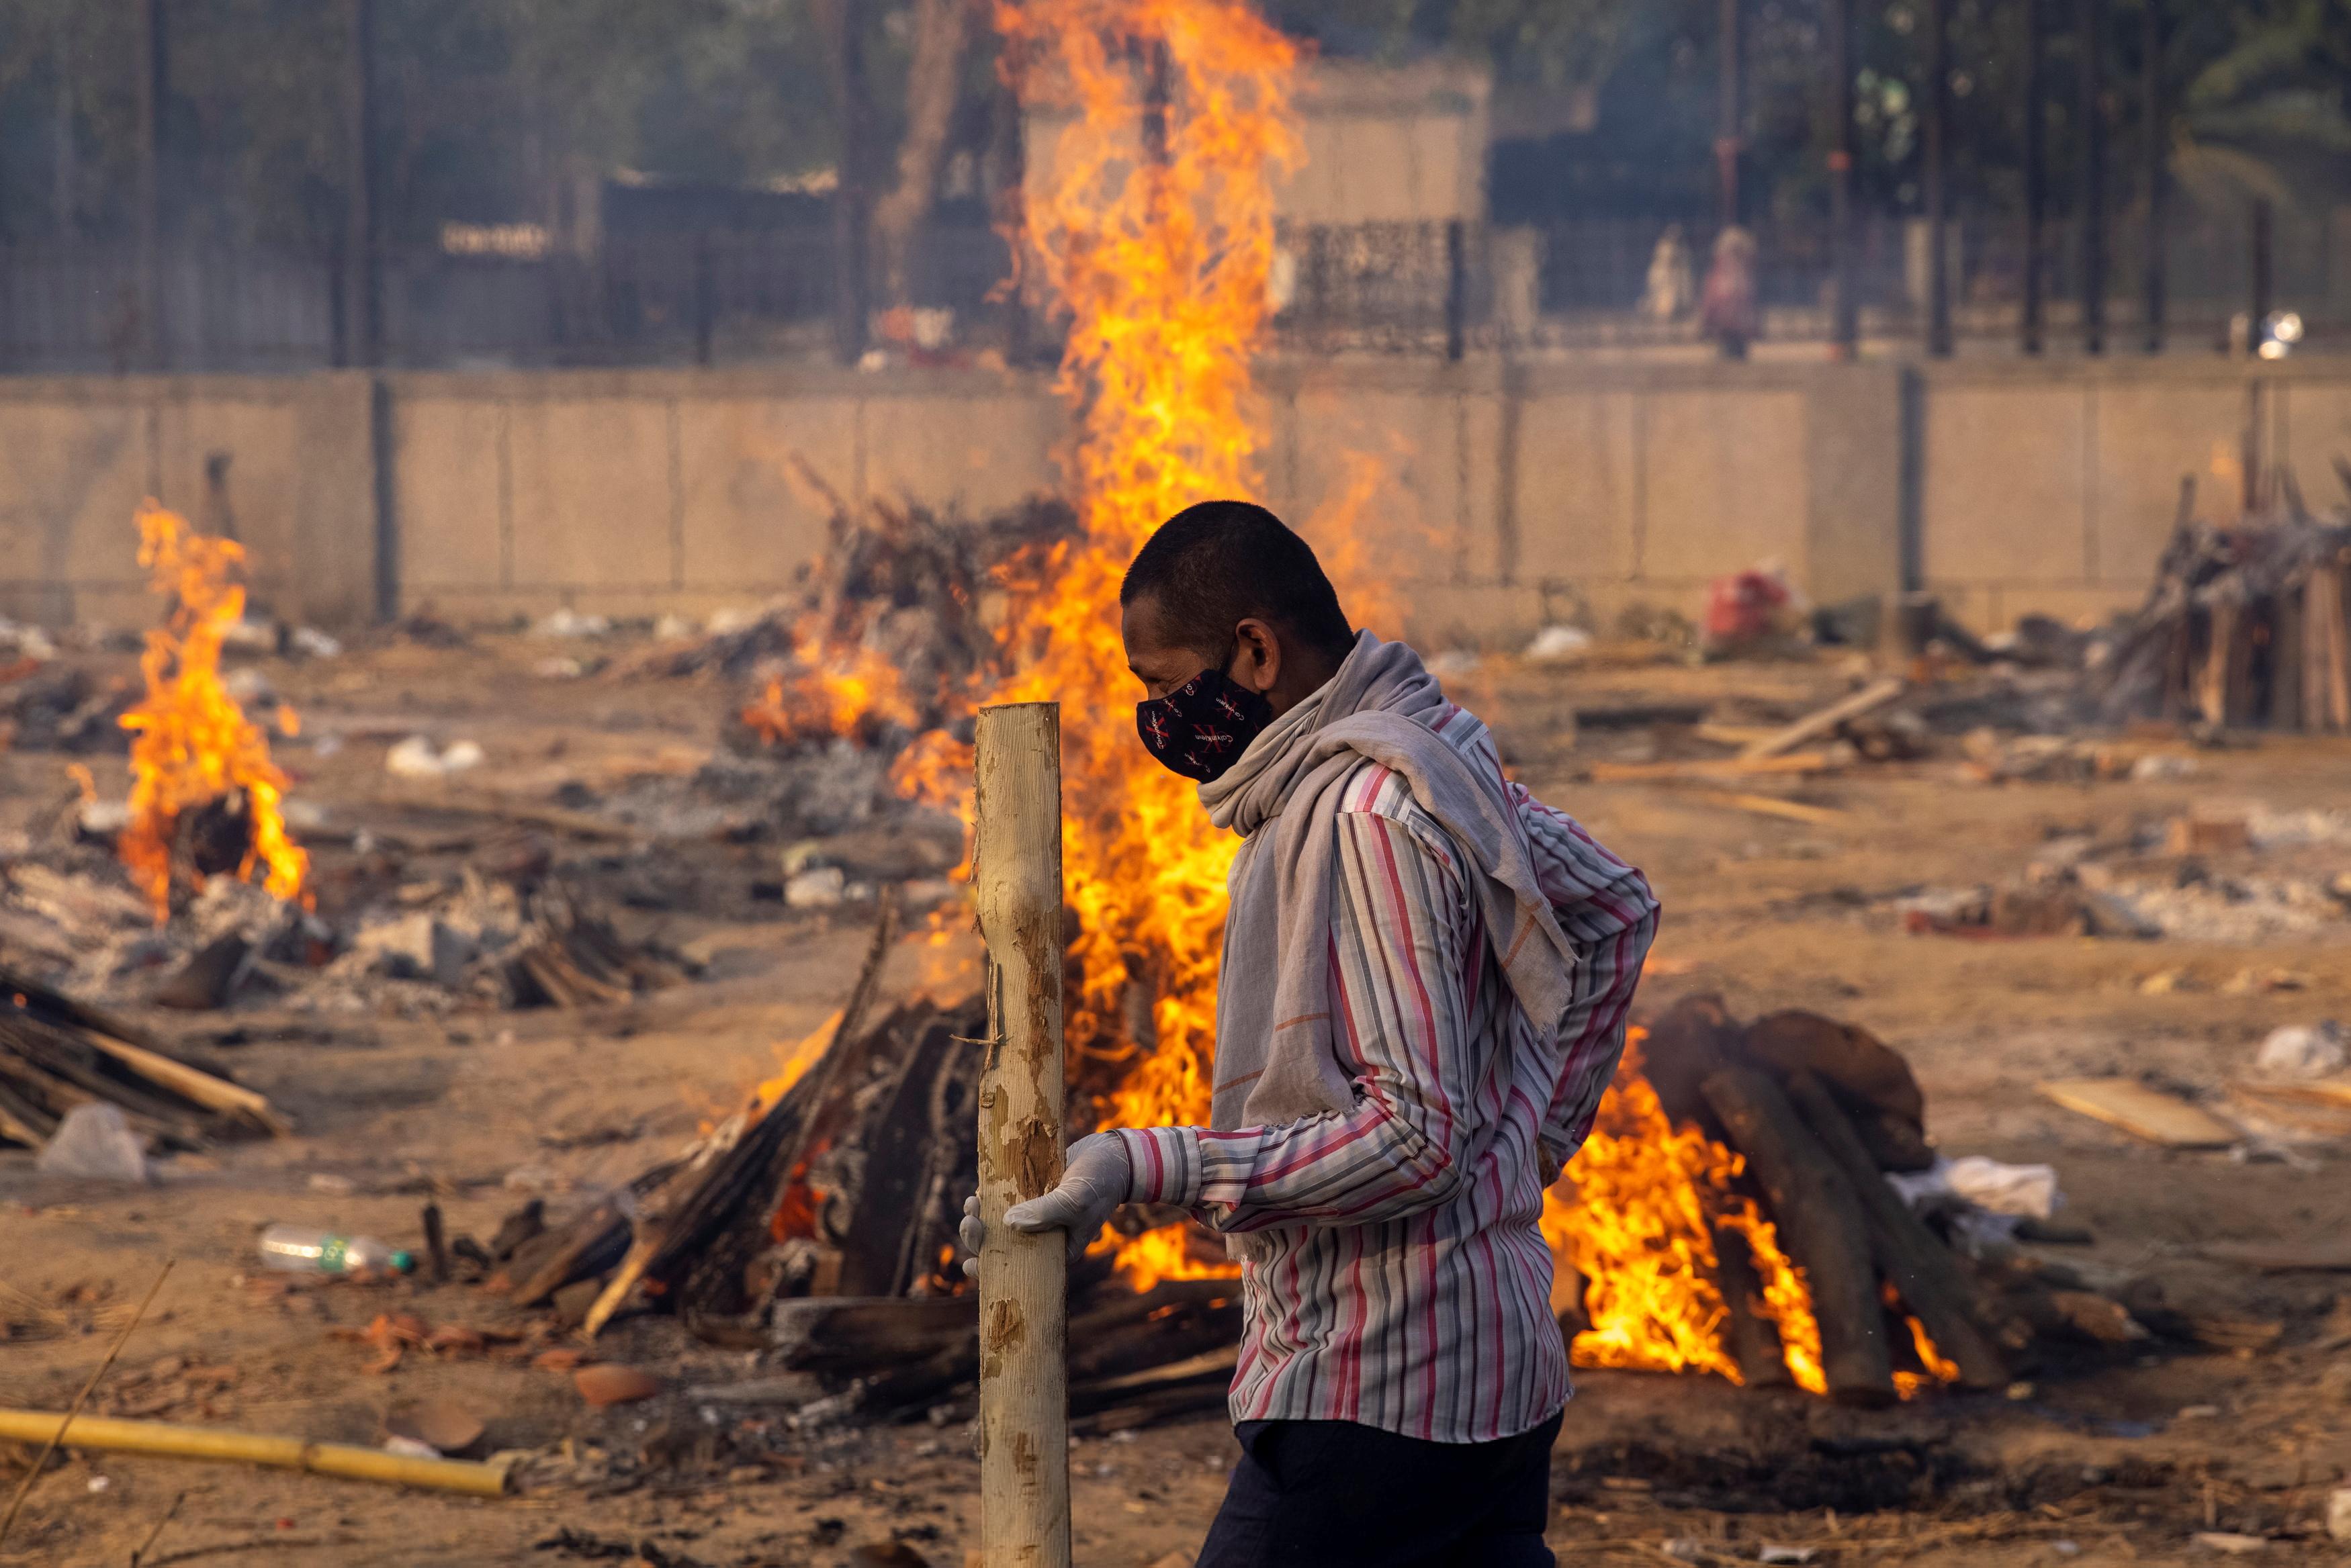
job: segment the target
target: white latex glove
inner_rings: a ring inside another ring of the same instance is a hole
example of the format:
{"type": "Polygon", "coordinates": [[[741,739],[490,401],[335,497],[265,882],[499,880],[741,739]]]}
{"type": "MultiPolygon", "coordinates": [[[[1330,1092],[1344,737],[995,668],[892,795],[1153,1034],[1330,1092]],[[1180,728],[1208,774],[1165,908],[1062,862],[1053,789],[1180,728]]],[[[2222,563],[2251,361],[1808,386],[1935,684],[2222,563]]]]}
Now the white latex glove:
{"type": "MultiPolygon", "coordinates": [[[[1122,1138],[1099,1132],[1081,1138],[1069,1148],[1063,1177],[1056,1187],[1040,1197],[1009,1207],[1003,1220],[1012,1230],[1028,1235],[1055,1230],[1068,1230],[1070,1252],[1074,1259],[1092,1242],[1115,1209],[1128,1199],[1133,1175],[1122,1138]]],[[[967,1199],[957,1238],[973,1255],[963,1265],[967,1277],[977,1274],[977,1253],[985,1242],[987,1230],[978,1215],[979,1200],[977,1194],[967,1199]]]]}

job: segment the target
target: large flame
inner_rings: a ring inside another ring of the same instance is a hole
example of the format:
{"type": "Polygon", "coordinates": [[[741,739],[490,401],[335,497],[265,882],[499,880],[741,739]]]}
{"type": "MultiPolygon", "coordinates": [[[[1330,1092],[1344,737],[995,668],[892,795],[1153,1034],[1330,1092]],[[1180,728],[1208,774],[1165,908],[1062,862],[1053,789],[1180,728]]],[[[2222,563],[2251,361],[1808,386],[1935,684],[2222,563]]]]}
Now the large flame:
{"type": "MultiPolygon", "coordinates": [[[[266,732],[250,721],[225,687],[218,665],[225,636],[244,617],[243,547],[234,540],[198,534],[181,516],[150,502],[138,514],[140,564],[152,573],[151,587],[169,604],[165,626],[149,630],[141,662],[146,694],[120,722],[131,733],[130,821],[118,844],[125,866],[151,899],[159,924],[168,919],[178,826],[184,813],[243,794],[248,838],[239,877],[262,867],[267,891],[283,900],[301,892],[308,857],[287,836],[282,805],[287,779],[272,761],[266,732]]],[[[280,726],[292,734],[291,710],[280,709],[280,726]]]]}
{"type": "MultiPolygon", "coordinates": [[[[1104,1126],[1204,1122],[1210,1099],[1217,971],[1234,840],[1209,826],[1189,784],[1160,769],[1134,740],[1129,715],[1136,692],[1113,620],[1119,578],[1133,554],[1166,516],[1196,500],[1257,494],[1260,421],[1250,367],[1268,326],[1275,175],[1298,156],[1288,101],[1298,49],[1236,0],[1000,0],[997,14],[1026,104],[1064,118],[1029,193],[1025,255],[1069,317],[1059,389],[1074,411],[1076,434],[1061,454],[1080,536],[1019,557],[998,576],[1009,601],[993,701],[1055,700],[1062,703],[1066,901],[1075,916],[1066,1032],[1078,1082],[1096,1086],[1104,1126]]],[[[1572,1345],[1580,1365],[1740,1375],[1727,1350],[1715,1235],[1736,1231],[1749,1244],[1761,1292],[1750,1308],[1776,1326],[1791,1374],[1803,1388],[1824,1392],[1819,1333],[1803,1280],[1751,1199],[1736,1190],[1740,1158],[1695,1127],[1674,1128],[1640,1069],[1636,1039],[1565,1189],[1549,1196],[1542,1226],[1562,1264],[1581,1272],[1591,1325],[1572,1345]]],[[[845,734],[877,705],[850,690],[893,691],[841,655],[802,649],[803,697],[775,689],[746,719],[779,735],[845,734]],[[819,717],[820,698],[852,701],[819,717]]],[[[937,729],[900,752],[891,780],[908,797],[969,809],[970,747],[937,729]]],[[[1357,462],[1332,518],[1309,521],[1359,617],[1384,611],[1358,576],[1361,540],[1346,525],[1376,488],[1377,464],[1357,462]]],[[[1128,1238],[1104,1233],[1131,1284],[1231,1272],[1224,1261],[1193,1256],[1181,1226],[1128,1238]]],[[[1922,1331],[1916,1331],[1923,1364],[1947,1376],[1922,1331]]]]}
{"type": "MultiPolygon", "coordinates": [[[[1064,715],[1064,861],[1076,927],[1067,1038],[1079,1059],[1116,1070],[1105,1109],[1109,1124],[1139,1126],[1205,1121],[1209,1099],[1217,964],[1234,841],[1207,823],[1188,783],[1157,767],[1134,742],[1130,716],[1136,693],[1113,619],[1120,575],[1134,552],[1169,514],[1198,500],[1259,494],[1259,413],[1250,369],[1268,325],[1274,243],[1273,178],[1299,156],[1289,100],[1298,48],[1245,5],[1226,0],[1024,0],[998,7],[1026,104],[1071,116],[1029,194],[1029,253],[1069,318],[1059,389],[1075,411],[1077,433],[1062,457],[1084,539],[1058,547],[1037,592],[1019,596],[1012,621],[1040,639],[998,701],[1059,700],[1064,715]]],[[[1126,1242],[1120,1262],[1134,1286],[1229,1267],[1189,1259],[1179,1230],[1126,1242]]]]}

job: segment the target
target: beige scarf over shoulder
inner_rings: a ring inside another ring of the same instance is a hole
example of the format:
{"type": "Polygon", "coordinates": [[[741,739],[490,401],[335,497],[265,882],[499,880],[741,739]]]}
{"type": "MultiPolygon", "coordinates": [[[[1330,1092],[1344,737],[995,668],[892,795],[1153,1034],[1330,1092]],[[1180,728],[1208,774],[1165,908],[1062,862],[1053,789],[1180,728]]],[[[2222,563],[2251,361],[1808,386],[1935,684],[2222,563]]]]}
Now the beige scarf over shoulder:
{"type": "Polygon", "coordinates": [[[1497,768],[1468,749],[1485,731],[1470,715],[1457,712],[1441,736],[1432,726],[1447,711],[1440,688],[1411,649],[1363,633],[1333,678],[1261,733],[1226,774],[1199,790],[1212,820],[1246,838],[1233,867],[1219,986],[1212,1125],[1218,1129],[1279,1124],[1354,1108],[1353,1081],[1334,1046],[1327,957],[1336,871],[1336,818],[1343,781],[1366,760],[1392,768],[1457,844],[1504,971],[1527,1014],[1539,1029],[1554,1031],[1571,999],[1573,950],[1538,885],[1524,830],[1497,768]]]}

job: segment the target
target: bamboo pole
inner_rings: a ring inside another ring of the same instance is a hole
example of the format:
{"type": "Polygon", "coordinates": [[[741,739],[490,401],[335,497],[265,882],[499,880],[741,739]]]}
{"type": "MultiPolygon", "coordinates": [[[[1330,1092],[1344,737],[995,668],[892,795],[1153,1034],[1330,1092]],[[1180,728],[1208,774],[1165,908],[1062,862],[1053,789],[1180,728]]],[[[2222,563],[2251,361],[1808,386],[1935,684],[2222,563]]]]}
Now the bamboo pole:
{"type": "Polygon", "coordinates": [[[0,1408],[0,1440],[32,1443],[52,1440],[71,1422],[63,1442],[73,1449],[235,1462],[486,1497],[504,1495],[507,1474],[503,1465],[406,1456],[370,1448],[144,1421],[68,1416],[55,1412],[0,1408]]]}
{"type": "Polygon", "coordinates": [[[982,708],[975,734],[977,797],[973,883],[979,925],[988,950],[990,1025],[978,1090],[978,1194],[987,1239],[979,1253],[980,1346],[981,1568],[1069,1568],[1071,1555],[1069,1501],[1065,1240],[1059,1232],[1021,1236],[1001,1222],[1008,1207],[1047,1192],[1062,1174],[1063,1106],[1061,791],[1058,703],[1019,703],[982,708]]]}

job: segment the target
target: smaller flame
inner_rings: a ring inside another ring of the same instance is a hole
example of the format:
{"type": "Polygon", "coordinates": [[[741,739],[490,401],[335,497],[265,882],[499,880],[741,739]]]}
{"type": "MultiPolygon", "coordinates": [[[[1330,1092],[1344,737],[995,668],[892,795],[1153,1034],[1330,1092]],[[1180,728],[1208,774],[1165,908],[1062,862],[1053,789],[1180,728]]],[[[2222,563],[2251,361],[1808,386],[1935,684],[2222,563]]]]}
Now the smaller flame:
{"type": "MultiPolygon", "coordinates": [[[[140,564],[152,573],[152,589],[170,604],[167,625],[149,630],[141,663],[146,696],[119,721],[131,734],[130,820],[117,847],[133,878],[148,895],[159,925],[168,919],[177,826],[183,814],[241,793],[247,805],[248,844],[239,877],[264,867],[266,890],[283,901],[301,893],[308,857],[287,836],[282,805],[288,780],[271,760],[267,737],[226,691],[219,669],[223,641],[244,615],[243,547],[234,540],[198,534],[180,516],[150,501],[139,513],[140,564]]],[[[279,709],[280,729],[293,734],[291,709],[279,709]]]]}
{"type": "Polygon", "coordinates": [[[1721,1293],[1714,1237],[1717,1228],[1734,1229],[1748,1241],[1763,1292],[1755,1310],[1778,1328],[1789,1370],[1801,1387],[1825,1393],[1818,1329],[1802,1273],[1780,1249],[1774,1228],[1731,1183],[1744,1167],[1740,1157],[1691,1124],[1674,1128],[1642,1067],[1645,1030],[1631,1029],[1616,1076],[1604,1095],[1591,1136],[1561,1186],[1548,1193],[1542,1227],[1561,1266],[1575,1269],[1584,1281],[1584,1306],[1591,1326],[1573,1339],[1570,1355],[1582,1366],[1714,1373],[1738,1384],[1741,1376],[1722,1336],[1730,1310],[1721,1293]]]}
{"type": "Polygon", "coordinates": [[[914,700],[906,692],[898,670],[880,653],[861,645],[829,645],[802,628],[795,633],[795,669],[771,678],[762,696],[741,711],[742,721],[770,744],[857,735],[862,726],[896,725],[910,731],[920,726],[923,717],[914,700]]]}

